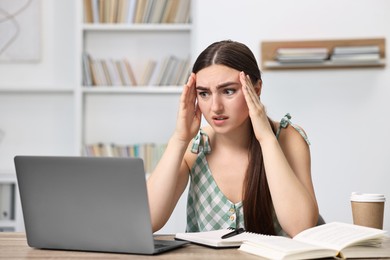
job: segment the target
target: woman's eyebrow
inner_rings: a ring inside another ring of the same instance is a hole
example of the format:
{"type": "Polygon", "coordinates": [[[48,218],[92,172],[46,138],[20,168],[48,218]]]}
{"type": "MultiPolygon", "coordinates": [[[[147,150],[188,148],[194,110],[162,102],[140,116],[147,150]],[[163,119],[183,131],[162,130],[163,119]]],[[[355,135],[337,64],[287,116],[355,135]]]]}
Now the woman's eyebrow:
{"type": "MultiPolygon", "coordinates": [[[[240,85],[240,83],[238,82],[232,81],[230,82],[231,81],[223,83],[217,85],[216,88],[218,90],[222,88],[230,87],[232,85],[240,85]]],[[[197,86],[196,89],[199,90],[210,90],[210,88],[201,86],[197,86]]]]}
{"type": "Polygon", "coordinates": [[[223,88],[230,87],[232,85],[237,85],[241,84],[239,82],[232,81],[228,82],[222,83],[216,86],[217,90],[223,88]]]}
{"type": "Polygon", "coordinates": [[[209,89],[210,88],[200,86],[196,86],[196,90],[208,91],[209,89]]]}

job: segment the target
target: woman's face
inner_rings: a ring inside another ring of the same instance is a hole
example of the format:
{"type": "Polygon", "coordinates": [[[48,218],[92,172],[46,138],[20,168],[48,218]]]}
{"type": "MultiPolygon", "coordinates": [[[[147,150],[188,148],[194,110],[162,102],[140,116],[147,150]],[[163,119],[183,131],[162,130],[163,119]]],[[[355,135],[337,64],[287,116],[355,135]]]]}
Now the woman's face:
{"type": "Polygon", "coordinates": [[[242,90],[242,86],[239,77],[239,71],[223,65],[213,65],[199,71],[196,75],[196,84],[197,98],[200,110],[207,121],[217,133],[227,133],[243,126],[245,127],[249,122],[249,116],[248,107],[242,90]]]}

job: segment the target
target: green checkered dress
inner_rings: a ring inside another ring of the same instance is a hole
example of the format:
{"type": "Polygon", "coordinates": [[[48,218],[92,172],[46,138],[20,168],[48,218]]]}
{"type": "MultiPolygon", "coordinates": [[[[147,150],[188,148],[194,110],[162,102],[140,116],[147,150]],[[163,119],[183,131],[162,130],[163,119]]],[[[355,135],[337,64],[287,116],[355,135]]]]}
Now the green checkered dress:
{"type": "MultiPolygon", "coordinates": [[[[211,173],[206,157],[211,151],[211,149],[208,136],[201,128],[194,139],[191,152],[199,154],[190,172],[190,176],[191,180],[189,189],[187,205],[187,225],[186,232],[192,232],[207,231],[228,228],[237,228],[244,227],[243,209],[242,202],[234,203],[227,199],[217,185],[211,173]]],[[[291,123],[291,116],[288,113],[282,120],[279,128],[277,132],[277,137],[279,136],[281,128],[286,128],[290,123],[302,135],[307,142],[309,141],[303,131],[291,123]]],[[[280,235],[285,235],[278,222],[275,216],[274,223],[276,232],[280,235]]]]}

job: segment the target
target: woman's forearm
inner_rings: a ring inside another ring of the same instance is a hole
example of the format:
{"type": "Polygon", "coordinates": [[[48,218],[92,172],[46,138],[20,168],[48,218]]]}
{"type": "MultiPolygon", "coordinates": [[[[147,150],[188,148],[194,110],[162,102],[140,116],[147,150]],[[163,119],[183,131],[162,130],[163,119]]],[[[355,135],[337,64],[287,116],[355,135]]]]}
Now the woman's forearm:
{"type": "Polygon", "coordinates": [[[172,137],[169,141],[162,157],[147,182],[148,195],[152,221],[153,231],[157,231],[165,224],[172,212],[181,194],[185,189],[188,178],[188,174],[186,174],[185,163],[183,163],[184,155],[188,145],[172,137]]]}
{"type": "MultiPolygon", "coordinates": [[[[290,165],[279,144],[276,137],[260,144],[262,145],[263,156],[268,183],[275,211],[282,228],[291,236],[293,236],[303,230],[311,227],[315,225],[318,219],[318,208],[312,187],[309,166],[302,175],[305,177],[299,178],[290,165]]],[[[302,153],[302,159],[310,163],[310,158],[303,158],[309,154],[302,153]]]]}

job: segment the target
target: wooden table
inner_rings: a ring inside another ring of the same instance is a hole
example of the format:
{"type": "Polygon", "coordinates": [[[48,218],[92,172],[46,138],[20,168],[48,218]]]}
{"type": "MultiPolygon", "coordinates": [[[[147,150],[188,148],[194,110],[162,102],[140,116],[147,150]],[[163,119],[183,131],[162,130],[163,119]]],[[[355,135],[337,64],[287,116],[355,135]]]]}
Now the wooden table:
{"type": "MultiPolygon", "coordinates": [[[[254,259],[259,260],[259,257],[242,252],[234,248],[232,249],[215,249],[191,244],[185,245],[181,248],[177,249],[153,256],[124,254],[106,253],[89,252],[71,251],[35,249],[28,246],[26,239],[25,233],[0,232],[0,259],[10,259],[14,260],[19,259],[98,259],[162,259],[168,259],[173,260],[178,259],[183,260],[200,259],[204,260],[223,259],[229,260],[246,259],[254,259]]],[[[174,236],[160,236],[159,239],[172,239],[174,236]]]]}
{"type": "MultiPolygon", "coordinates": [[[[14,260],[21,259],[74,259],[115,259],[167,259],[172,260],[179,259],[190,260],[194,259],[205,260],[211,260],[218,259],[227,260],[232,259],[236,260],[247,259],[259,260],[262,258],[237,250],[236,248],[228,249],[216,249],[192,244],[184,245],[183,247],[157,255],[139,255],[125,254],[105,253],[91,252],[71,251],[35,249],[28,246],[26,239],[25,233],[20,233],[0,232],[0,259],[10,259],[14,260]]],[[[384,243],[385,245],[386,255],[390,255],[388,253],[390,249],[390,239],[384,243]]],[[[158,236],[158,239],[173,239],[173,235],[166,235],[164,236],[158,236]]],[[[367,259],[385,259],[377,254],[377,258],[365,258],[367,259]]]]}

